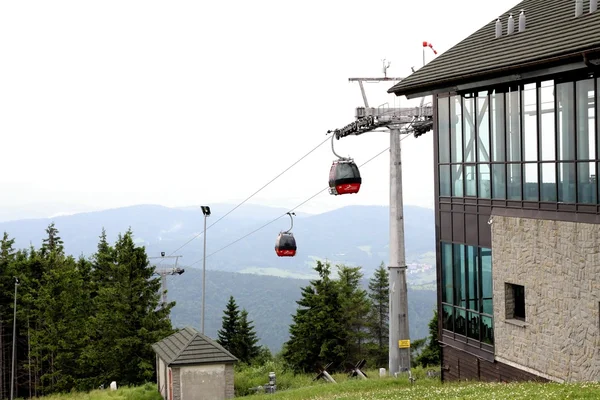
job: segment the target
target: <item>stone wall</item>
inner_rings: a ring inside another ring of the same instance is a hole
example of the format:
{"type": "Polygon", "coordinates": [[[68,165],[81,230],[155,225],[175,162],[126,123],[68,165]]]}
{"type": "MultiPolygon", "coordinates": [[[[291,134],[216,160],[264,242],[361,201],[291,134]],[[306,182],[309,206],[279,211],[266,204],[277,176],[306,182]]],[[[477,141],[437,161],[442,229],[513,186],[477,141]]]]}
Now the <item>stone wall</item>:
{"type": "Polygon", "coordinates": [[[492,255],[494,298],[495,352],[496,360],[545,378],[557,381],[599,381],[600,375],[600,225],[498,216],[494,214],[492,225],[492,255]],[[524,285],[525,289],[525,321],[507,318],[506,284],[524,285]]]}

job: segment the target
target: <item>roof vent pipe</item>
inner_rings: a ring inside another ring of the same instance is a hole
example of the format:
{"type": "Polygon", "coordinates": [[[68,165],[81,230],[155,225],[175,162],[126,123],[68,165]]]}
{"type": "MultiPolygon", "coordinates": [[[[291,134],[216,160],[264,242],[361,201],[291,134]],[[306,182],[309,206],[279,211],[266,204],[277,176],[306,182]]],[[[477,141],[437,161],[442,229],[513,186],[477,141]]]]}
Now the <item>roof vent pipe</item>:
{"type": "Polygon", "coordinates": [[[514,19],[511,12],[510,16],[509,14],[507,30],[508,35],[512,34],[514,31],[514,19]]]}
{"type": "Polygon", "coordinates": [[[582,15],[583,11],[583,0],[576,0],[575,5],[575,17],[579,17],[582,15]]]}
{"type": "Polygon", "coordinates": [[[523,32],[525,30],[526,24],[526,18],[524,12],[524,10],[521,10],[521,12],[519,16],[519,26],[518,28],[519,32],[523,32]]]}
{"type": "Polygon", "coordinates": [[[589,12],[592,13],[596,11],[597,11],[597,0],[590,0],[590,8],[589,12]]]}
{"type": "Polygon", "coordinates": [[[495,28],[495,37],[497,38],[501,37],[502,33],[502,25],[499,17],[496,21],[495,28]]]}

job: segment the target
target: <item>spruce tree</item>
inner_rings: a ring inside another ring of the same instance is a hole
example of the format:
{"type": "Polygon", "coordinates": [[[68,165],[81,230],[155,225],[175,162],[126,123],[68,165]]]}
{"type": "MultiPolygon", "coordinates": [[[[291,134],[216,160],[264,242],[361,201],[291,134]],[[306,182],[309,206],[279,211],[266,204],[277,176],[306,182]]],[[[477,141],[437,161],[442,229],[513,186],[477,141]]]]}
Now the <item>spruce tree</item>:
{"type": "Polygon", "coordinates": [[[113,248],[105,243],[105,234],[101,237],[98,252],[94,258],[95,267],[100,270],[94,272],[97,294],[94,300],[95,315],[90,316],[88,328],[94,339],[87,348],[84,357],[84,362],[95,367],[96,382],[87,382],[88,385],[119,380],[123,384],[139,384],[154,378],[155,357],[151,345],[167,336],[173,332],[169,318],[169,313],[175,302],[169,303],[163,307],[159,307],[161,279],[153,276],[154,269],[149,263],[144,248],[135,246],[132,231],[128,230],[125,234],[119,236],[113,248]]]}
{"type": "Polygon", "coordinates": [[[248,313],[244,308],[240,313],[236,336],[236,340],[237,344],[236,348],[237,354],[233,354],[241,361],[248,364],[259,355],[260,347],[257,346],[258,340],[252,321],[248,321],[248,313]]]}
{"type": "Polygon", "coordinates": [[[345,327],[345,316],[340,302],[339,285],[330,278],[330,264],[318,261],[315,270],[319,275],[319,279],[310,281],[309,285],[301,289],[301,299],[296,302],[299,306],[293,318],[293,322],[290,328],[290,338],[284,345],[283,357],[290,366],[296,370],[305,372],[314,370],[318,363],[327,363],[331,362],[339,366],[346,358],[346,353],[348,337],[348,333],[345,327]]]}
{"type": "Polygon", "coordinates": [[[339,294],[340,298],[340,303],[344,317],[344,328],[347,333],[346,361],[354,364],[359,360],[365,358],[364,344],[370,336],[367,329],[368,323],[368,317],[371,307],[371,303],[366,291],[361,286],[361,282],[363,275],[361,271],[361,267],[353,267],[342,265],[338,265],[338,271],[340,290],[339,294]]]}
{"type": "Polygon", "coordinates": [[[387,365],[388,360],[389,334],[389,282],[388,273],[383,262],[382,262],[375,272],[369,283],[369,294],[372,304],[369,320],[369,329],[376,345],[372,355],[377,366],[387,365]]]}
{"type": "Polygon", "coordinates": [[[238,349],[238,332],[240,321],[240,312],[233,296],[230,296],[229,300],[224,311],[224,314],[222,318],[222,328],[217,333],[218,337],[217,342],[235,356],[237,357],[238,349]]]}

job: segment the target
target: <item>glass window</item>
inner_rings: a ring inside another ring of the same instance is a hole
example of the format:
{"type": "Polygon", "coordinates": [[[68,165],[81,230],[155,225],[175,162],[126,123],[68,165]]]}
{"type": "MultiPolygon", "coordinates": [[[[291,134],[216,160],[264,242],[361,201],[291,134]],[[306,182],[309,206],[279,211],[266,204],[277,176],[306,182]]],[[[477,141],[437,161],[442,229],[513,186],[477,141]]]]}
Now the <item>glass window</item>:
{"type": "Polygon", "coordinates": [[[462,151],[463,147],[462,140],[462,117],[461,96],[452,96],[450,99],[450,116],[451,120],[450,125],[451,132],[450,132],[451,162],[463,162],[463,155],[462,151]]]}
{"type": "Polygon", "coordinates": [[[540,165],[541,171],[541,189],[540,193],[541,197],[541,201],[556,202],[557,197],[556,190],[556,170],[555,163],[543,163],[540,165]]]}
{"type": "Polygon", "coordinates": [[[493,315],[493,292],[492,269],[492,262],[491,249],[487,248],[480,248],[481,262],[481,293],[482,298],[481,307],[481,312],[488,314],[493,315]]]}
{"type": "Polygon", "coordinates": [[[453,245],[454,273],[454,305],[462,307],[466,307],[466,298],[465,294],[466,286],[465,281],[466,277],[465,272],[465,262],[464,245],[455,244],[453,245]]]}
{"type": "Polygon", "coordinates": [[[478,196],[481,198],[491,198],[490,171],[490,164],[478,164],[478,175],[479,183],[478,181],[479,188],[479,192],[478,196]]]}
{"type": "Polygon", "coordinates": [[[475,111],[474,107],[475,103],[474,98],[463,98],[463,113],[464,139],[464,156],[465,162],[475,162],[475,151],[476,147],[475,138],[475,111]]]}
{"type": "Polygon", "coordinates": [[[556,87],[556,94],[558,102],[558,138],[557,142],[558,148],[558,160],[575,160],[575,152],[574,141],[575,137],[574,122],[575,118],[574,107],[574,86],[572,82],[558,84],[556,87]]]}
{"type": "Polygon", "coordinates": [[[444,97],[442,98],[438,98],[438,147],[439,163],[446,163],[450,162],[450,145],[449,130],[450,126],[449,113],[449,97],[444,97]]]}
{"type": "Polygon", "coordinates": [[[505,164],[492,164],[492,198],[497,199],[506,199],[506,173],[505,164]]]}
{"type": "Polygon", "coordinates": [[[489,120],[489,101],[487,96],[483,97],[479,97],[476,99],[477,103],[477,134],[478,138],[477,142],[478,150],[478,162],[490,162],[490,143],[489,120]]]}
{"type": "Polygon", "coordinates": [[[537,131],[537,101],[536,96],[537,92],[535,83],[527,85],[525,85],[523,92],[523,145],[524,161],[538,161],[537,131]]]}
{"type": "Polygon", "coordinates": [[[451,165],[452,181],[453,182],[452,189],[452,195],[456,197],[463,197],[463,182],[462,171],[463,167],[461,163],[458,165],[451,165]]]}
{"type": "Polygon", "coordinates": [[[538,201],[539,197],[538,188],[538,163],[524,163],[524,169],[525,181],[523,189],[523,199],[531,201],[538,201]]]}
{"type": "Polygon", "coordinates": [[[490,96],[491,100],[491,127],[492,139],[491,143],[492,149],[492,161],[499,162],[505,161],[505,101],[504,93],[500,93],[496,92],[490,96]]]}
{"type": "Polygon", "coordinates": [[[578,189],[578,203],[591,204],[595,204],[597,201],[597,188],[595,166],[596,163],[592,162],[581,162],[577,163],[578,189]]]}
{"type": "Polygon", "coordinates": [[[451,182],[450,171],[451,165],[439,165],[439,195],[445,197],[451,197],[451,182]]]}
{"type": "Polygon", "coordinates": [[[477,190],[476,183],[477,181],[476,168],[474,164],[470,165],[465,165],[464,168],[465,174],[465,178],[466,196],[477,196],[477,190]]]}
{"type": "Polygon", "coordinates": [[[466,335],[466,310],[462,309],[455,308],[455,328],[454,332],[461,335],[466,335]]]}
{"type": "Polygon", "coordinates": [[[491,345],[495,344],[494,343],[494,337],[493,318],[481,315],[481,342],[491,345]]]}
{"type": "Polygon", "coordinates": [[[452,248],[452,244],[442,243],[441,246],[442,272],[443,285],[442,288],[442,302],[453,304],[453,265],[452,248]]]}
{"type": "Polygon", "coordinates": [[[576,96],[577,118],[577,160],[591,160],[595,159],[595,151],[596,147],[595,142],[594,111],[595,107],[594,90],[594,79],[588,79],[576,82],[576,96]]]}
{"type": "Polygon", "coordinates": [[[507,164],[507,200],[521,200],[521,164],[514,163],[510,164],[507,164]]]}
{"type": "Polygon", "coordinates": [[[479,297],[478,288],[478,270],[479,272],[478,263],[478,256],[477,247],[471,246],[467,246],[467,285],[468,289],[467,294],[468,298],[467,307],[469,309],[479,311],[478,301],[479,297]]]}
{"type": "Polygon", "coordinates": [[[554,94],[554,82],[552,81],[541,82],[540,93],[540,111],[541,115],[540,120],[540,144],[541,160],[545,160],[552,161],[556,159],[555,146],[555,122],[554,117],[555,113],[554,94]]]}
{"type": "Polygon", "coordinates": [[[479,314],[472,312],[468,312],[467,315],[468,315],[467,336],[472,339],[476,340],[480,340],[479,336],[480,322],[480,318],[479,314]]]}
{"type": "Polygon", "coordinates": [[[520,105],[520,97],[518,88],[513,88],[508,92],[506,94],[506,100],[507,146],[507,161],[521,161],[521,142],[520,105]]]}
{"type": "Polygon", "coordinates": [[[442,308],[442,328],[450,331],[453,331],[454,324],[453,323],[453,307],[449,305],[443,305],[442,308]]]}
{"type": "Polygon", "coordinates": [[[558,175],[559,179],[558,192],[558,202],[575,203],[575,163],[558,163],[558,175]]]}

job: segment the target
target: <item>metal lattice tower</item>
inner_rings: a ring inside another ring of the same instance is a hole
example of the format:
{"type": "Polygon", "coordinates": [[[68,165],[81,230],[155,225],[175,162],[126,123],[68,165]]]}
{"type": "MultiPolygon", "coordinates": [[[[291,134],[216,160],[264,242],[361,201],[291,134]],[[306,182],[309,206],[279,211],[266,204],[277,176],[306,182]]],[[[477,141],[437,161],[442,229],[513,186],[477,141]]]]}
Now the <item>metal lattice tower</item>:
{"type": "Polygon", "coordinates": [[[161,257],[149,257],[149,259],[156,259],[175,258],[175,266],[168,268],[155,268],[153,275],[157,275],[161,276],[161,283],[162,301],[163,307],[167,302],[167,281],[166,279],[167,275],[182,275],[185,271],[184,269],[177,267],[178,262],[178,258],[183,257],[179,255],[175,256],[164,256],[165,252],[161,252],[161,257]]]}

